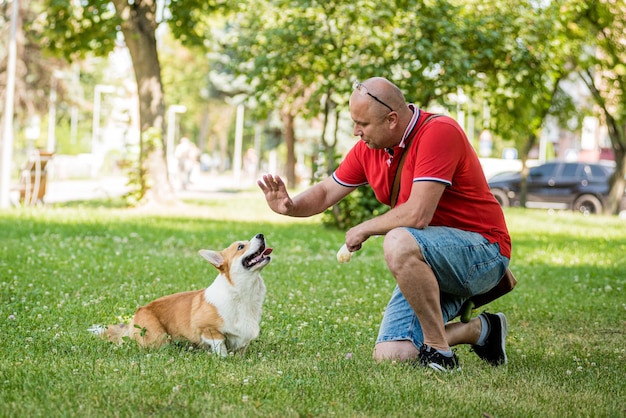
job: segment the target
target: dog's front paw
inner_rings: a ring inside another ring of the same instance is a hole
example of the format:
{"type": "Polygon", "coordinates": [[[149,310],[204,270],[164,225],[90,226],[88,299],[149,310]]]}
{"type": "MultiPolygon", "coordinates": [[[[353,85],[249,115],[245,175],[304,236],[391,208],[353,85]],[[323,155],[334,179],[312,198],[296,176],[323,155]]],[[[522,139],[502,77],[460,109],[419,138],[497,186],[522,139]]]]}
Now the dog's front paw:
{"type": "Polygon", "coordinates": [[[95,335],[101,335],[105,332],[107,328],[106,326],[98,325],[92,325],[91,327],[87,329],[87,331],[95,335]]]}

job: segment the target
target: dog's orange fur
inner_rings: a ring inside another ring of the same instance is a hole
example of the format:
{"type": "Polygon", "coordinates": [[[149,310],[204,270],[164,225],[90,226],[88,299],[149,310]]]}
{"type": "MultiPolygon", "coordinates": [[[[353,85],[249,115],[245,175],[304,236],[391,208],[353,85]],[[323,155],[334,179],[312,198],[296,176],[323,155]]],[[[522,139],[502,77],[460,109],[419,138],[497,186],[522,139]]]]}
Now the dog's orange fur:
{"type": "Polygon", "coordinates": [[[214,306],[204,302],[204,290],[198,290],[179,293],[162,297],[140,308],[136,311],[130,324],[110,325],[105,333],[107,339],[116,343],[121,343],[124,337],[129,337],[137,341],[142,347],[158,348],[172,339],[176,339],[181,337],[199,345],[203,342],[201,338],[203,335],[206,339],[223,340],[224,336],[219,330],[224,322],[214,306]]]}

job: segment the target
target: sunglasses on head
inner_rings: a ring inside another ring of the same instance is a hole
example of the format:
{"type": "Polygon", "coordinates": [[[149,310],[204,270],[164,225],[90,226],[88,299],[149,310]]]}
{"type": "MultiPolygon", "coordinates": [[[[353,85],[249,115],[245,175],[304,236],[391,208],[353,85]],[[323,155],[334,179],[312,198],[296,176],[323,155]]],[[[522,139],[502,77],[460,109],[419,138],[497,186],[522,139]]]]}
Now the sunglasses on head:
{"type": "Polygon", "coordinates": [[[366,86],[361,83],[357,80],[353,83],[353,89],[358,92],[362,95],[367,95],[374,99],[374,100],[388,108],[391,112],[392,111],[394,110],[387,104],[374,95],[370,93],[366,86]]]}

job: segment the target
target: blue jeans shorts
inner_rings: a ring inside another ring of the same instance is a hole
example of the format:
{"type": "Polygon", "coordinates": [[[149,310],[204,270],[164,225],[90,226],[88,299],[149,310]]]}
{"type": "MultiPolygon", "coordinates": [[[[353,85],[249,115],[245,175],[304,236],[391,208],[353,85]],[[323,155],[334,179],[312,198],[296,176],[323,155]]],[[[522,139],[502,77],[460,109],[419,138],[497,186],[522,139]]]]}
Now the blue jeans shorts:
{"type": "MultiPolygon", "coordinates": [[[[447,227],[428,227],[424,229],[406,228],[415,238],[427,263],[433,271],[439,283],[443,319],[444,324],[457,316],[463,303],[472,296],[486,292],[495,286],[504,274],[509,263],[509,259],[501,255],[499,244],[490,242],[480,234],[447,227]]],[[[377,339],[377,343],[390,341],[409,340],[419,349],[424,339],[420,323],[412,308],[402,294],[397,285],[386,308],[377,339]]]]}

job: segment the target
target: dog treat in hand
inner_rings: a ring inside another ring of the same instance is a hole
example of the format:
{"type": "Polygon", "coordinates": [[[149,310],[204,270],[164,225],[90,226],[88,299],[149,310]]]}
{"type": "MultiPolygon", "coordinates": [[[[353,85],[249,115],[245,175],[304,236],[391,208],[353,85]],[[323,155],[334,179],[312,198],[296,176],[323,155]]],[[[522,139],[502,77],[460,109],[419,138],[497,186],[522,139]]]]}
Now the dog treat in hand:
{"type": "Polygon", "coordinates": [[[350,261],[352,254],[347,248],[346,244],[344,244],[339,250],[337,254],[337,261],[341,263],[345,263],[350,261]]]}

